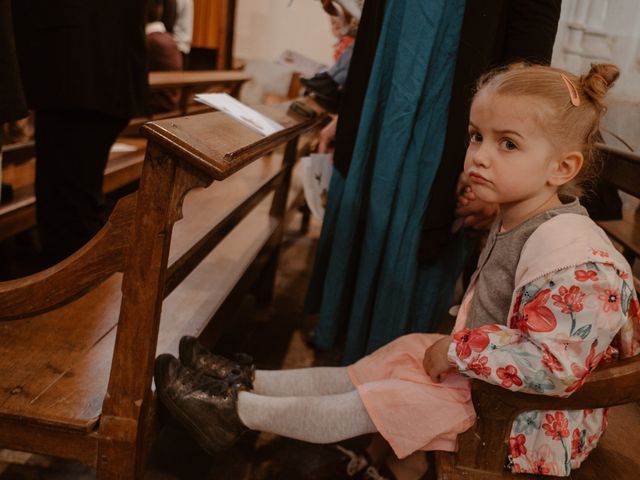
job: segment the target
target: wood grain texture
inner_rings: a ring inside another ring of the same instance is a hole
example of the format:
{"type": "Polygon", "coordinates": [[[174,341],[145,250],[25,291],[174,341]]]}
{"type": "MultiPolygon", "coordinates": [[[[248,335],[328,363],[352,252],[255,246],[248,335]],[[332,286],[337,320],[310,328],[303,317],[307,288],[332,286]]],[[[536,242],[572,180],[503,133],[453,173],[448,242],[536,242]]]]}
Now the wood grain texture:
{"type": "Polygon", "coordinates": [[[151,90],[157,90],[167,88],[198,87],[225,86],[241,84],[251,79],[251,75],[243,71],[233,70],[206,70],[204,71],[175,71],[153,72],[149,72],[149,86],[151,90]]]}
{"type": "Polygon", "coordinates": [[[128,249],[133,215],[136,206],[137,194],[131,194],[119,201],[105,226],[83,247],[68,258],[46,270],[24,278],[0,283],[0,321],[29,317],[61,306],[72,301],[98,285],[114,273],[123,270],[125,255],[128,249]]]}
{"type": "Polygon", "coordinates": [[[160,145],[168,151],[179,156],[207,174],[214,180],[222,180],[258,158],[268,153],[278,146],[326,122],[328,117],[321,115],[312,119],[304,119],[294,114],[288,114],[288,103],[283,105],[255,107],[257,110],[284,126],[284,129],[274,134],[264,137],[221,112],[217,112],[147,123],[141,129],[142,134],[160,145]],[[214,137],[210,132],[217,132],[214,137]]]}

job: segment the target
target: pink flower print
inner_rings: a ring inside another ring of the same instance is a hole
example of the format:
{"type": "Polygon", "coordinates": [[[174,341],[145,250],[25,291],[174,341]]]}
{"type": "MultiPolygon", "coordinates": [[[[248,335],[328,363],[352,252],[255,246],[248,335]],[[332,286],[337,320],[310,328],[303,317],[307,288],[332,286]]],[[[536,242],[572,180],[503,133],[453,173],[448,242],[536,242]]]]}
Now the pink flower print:
{"type": "Polygon", "coordinates": [[[620,278],[624,280],[628,279],[629,276],[628,272],[627,272],[623,270],[616,270],[616,272],[620,278]]]}
{"type": "Polygon", "coordinates": [[[477,356],[469,362],[468,366],[475,374],[479,376],[488,377],[491,373],[491,368],[487,366],[488,361],[488,357],[484,356],[477,356]]]}
{"type": "Polygon", "coordinates": [[[523,295],[523,289],[517,295],[515,299],[508,326],[511,328],[519,328],[518,325],[520,322],[520,307],[523,295]]]}
{"type": "Polygon", "coordinates": [[[640,321],[640,303],[637,298],[633,298],[630,302],[628,314],[629,319],[634,320],[638,322],[640,321]]]}
{"type": "Polygon", "coordinates": [[[545,431],[545,435],[551,436],[553,440],[560,440],[569,436],[570,433],[568,429],[568,420],[563,412],[557,411],[554,415],[546,414],[545,418],[547,423],[543,423],[542,427],[545,431]]]}
{"type": "Polygon", "coordinates": [[[582,433],[579,428],[575,428],[572,435],[571,460],[576,458],[583,453],[584,449],[584,445],[582,439],[582,433]]]}
{"type": "Polygon", "coordinates": [[[583,367],[576,363],[572,363],[571,368],[576,378],[574,382],[565,389],[565,392],[572,392],[581,387],[585,380],[588,373],[595,369],[602,359],[604,355],[604,351],[597,355],[594,353],[597,345],[597,339],[592,344],[589,355],[587,356],[584,367],[583,367]]]}
{"type": "Polygon", "coordinates": [[[544,444],[530,455],[530,470],[539,474],[546,475],[553,475],[558,476],[564,474],[556,462],[551,460],[553,457],[550,446],[548,444],[544,444]]]}
{"type": "Polygon", "coordinates": [[[581,292],[580,287],[573,285],[568,289],[563,286],[560,287],[557,295],[552,295],[553,304],[562,308],[562,313],[568,314],[575,313],[582,311],[583,307],[582,301],[585,296],[585,294],[581,292]]]}
{"type": "Polygon", "coordinates": [[[547,465],[545,459],[543,458],[537,458],[533,463],[533,469],[536,473],[544,475],[548,475],[551,474],[552,465],[547,465]]]}
{"type": "Polygon", "coordinates": [[[525,445],[526,439],[525,435],[521,434],[515,435],[517,436],[509,438],[509,445],[512,458],[517,458],[522,455],[526,455],[527,449],[525,445]]]}
{"type": "Polygon", "coordinates": [[[607,408],[606,407],[603,411],[603,413],[601,429],[602,432],[606,431],[607,425],[608,425],[608,421],[609,409],[607,408]]]}
{"type": "Polygon", "coordinates": [[[505,388],[509,388],[513,385],[520,386],[523,384],[522,380],[517,374],[518,372],[516,367],[512,365],[508,365],[504,368],[498,368],[496,371],[497,376],[502,380],[502,386],[505,388]]]}
{"type": "Polygon", "coordinates": [[[598,298],[602,301],[602,310],[605,312],[613,311],[616,312],[619,310],[620,302],[620,294],[619,289],[612,290],[610,289],[603,289],[601,293],[598,298]]]}
{"type": "Polygon", "coordinates": [[[597,271],[593,270],[584,270],[580,269],[575,271],[575,278],[576,280],[581,282],[585,282],[589,280],[596,281],[598,280],[597,273],[597,271]]]}
{"type": "Polygon", "coordinates": [[[599,432],[594,433],[594,434],[587,437],[586,442],[587,447],[590,449],[596,446],[597,442],[602,434],[599,432]]]}
{"type": "Polygon", "coordinates": [[[489,325],[473,329],[466,328],[454,334],[454,341],[456,344],[456,353],[459,359],[465,359],[469,357],[472,352],[480,352],[486,349],[490,342],[488,332],[500,330],[497,326],[492,325],[489,325]]]}
{"type": "Polygon", "coordinates": [[[609,254],[605,251],[600,250],[598,249],[592,248],[592,254],[595,256],[603,257],[604,258],[608,258],[609,256],[609,254]]]}
{"type": "Polygon", "coordinates": [[[549,299],[550,295],[550,289],[546,289],[541,291],[528,303],[523,306],[523,316],[520,327],[523,331],[544,332],[549,332],[555,329],[557,322],[553,312],[545,305],[549,299]]]}
{"type": "Polygon", "coordinates": [[[572,357],[577,354],[582,353],[584,342],[580,337],[572,336],[564,332],[559,332],[554,334],[554,337],[550,339],[550,343],[555,347],[552,350],[555,356],[560,356],[564,358],[572,357]]]}
{"type": "Polygon", "coordinates": [[[562,371],[565,369],[555,355],[551,352],[546,344],[542,343],[543,351],[543,355],[542,362],[551,372],[558,371],[562,371]]]}

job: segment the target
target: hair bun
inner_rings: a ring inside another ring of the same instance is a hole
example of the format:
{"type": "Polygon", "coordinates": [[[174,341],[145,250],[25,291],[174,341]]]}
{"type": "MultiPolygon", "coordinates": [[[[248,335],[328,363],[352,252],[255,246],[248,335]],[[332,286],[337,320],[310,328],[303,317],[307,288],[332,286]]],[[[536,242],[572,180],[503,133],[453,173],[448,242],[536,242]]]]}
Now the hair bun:
{"type": "Polygon", "coordinates": [[[600,109],[604,108],[603,100],[607,92],[612,86],[619,76],[620,70],[615,65],[609,64],[592,64],[589,72],[580,78],[580,83],[585,95],[589,97],[596,105],[600,109]]]}

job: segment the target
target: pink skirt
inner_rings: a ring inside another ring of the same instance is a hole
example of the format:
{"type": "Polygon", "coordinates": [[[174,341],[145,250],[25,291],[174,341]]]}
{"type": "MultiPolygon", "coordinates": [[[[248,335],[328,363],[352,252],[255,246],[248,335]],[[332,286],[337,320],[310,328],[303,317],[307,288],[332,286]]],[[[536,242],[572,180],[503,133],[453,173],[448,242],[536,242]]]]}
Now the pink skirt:
{"type": "Polygon", "coordinates": [[[443,336],[438,334],[410,334],[397,339],[348,367],[349,376],[356,387],[367,411],[380,434],[388,441],[398,458],[403,458],[418,450],[434,450],[455,451],[457,435],[468,429],[474,424],[476,416],[471,399],[469,379],[457,373],[450,373],[442,383],[434,383],[423,369],[422,362],[426,348],[443,336]]]}

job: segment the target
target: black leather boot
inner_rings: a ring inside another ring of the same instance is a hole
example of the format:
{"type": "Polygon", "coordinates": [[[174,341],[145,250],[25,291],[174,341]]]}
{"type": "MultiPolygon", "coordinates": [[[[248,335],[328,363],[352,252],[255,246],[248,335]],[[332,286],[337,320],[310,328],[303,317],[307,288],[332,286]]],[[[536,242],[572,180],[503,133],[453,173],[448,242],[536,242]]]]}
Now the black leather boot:
{"type": "Polygon", "coordinates": [[[195,439],[203,449],[209,453],[217,452],[232,446],[247,429],[242,423],[237,412],[237,389],[224,380],[217,379],[183,366],[178,359],[167,353],[156,358],[154,378],[158,397],[168,410],[195,439]]]}
{"type": "Polygon", "coordinates": [[[253,380],[255,376],[255,368],[252,357],[246,354],[238,353],[235,356],[235,361],[214,354],[208,349],[198,342],[197,338],[190,336],[183,336],[180,341],[179,348],[180,363],[192,369],[203,373],[217,379],[225,380],[231,385],[236,385],[239,390],[251,390],[253,387],[253,380]]]}

